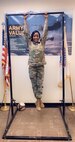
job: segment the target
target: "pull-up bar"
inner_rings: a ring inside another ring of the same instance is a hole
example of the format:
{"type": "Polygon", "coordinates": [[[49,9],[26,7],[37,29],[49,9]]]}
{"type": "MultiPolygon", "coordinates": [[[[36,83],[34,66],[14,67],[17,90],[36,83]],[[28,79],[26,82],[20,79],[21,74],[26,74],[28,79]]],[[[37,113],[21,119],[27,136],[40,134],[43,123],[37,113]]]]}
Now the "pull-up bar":
{"type": "Polygon", "coordinates": [[[7,29],[8,45],[8,51],[9,59],[10,75],[10,96],[11,104],[10,102],[11,106],[10,104],[9,114],[11,114],[11,119],[11,120],[7,122],[9,122],[6,126],[6,128],[3,135],[3,138],[8,139],[13,139],[28,140],[67,140],[67,141],[72,139],[70,134],[69,131],[67,124],[65,120],[65,85],[64,81],[65,83],[64,77],[65,73],[64,72],[64,12],[46,12],[48,14],[60,14],[62,17],[62,54],[63,52],[62,56],[63,54],[62,71],[62,81],[63,85],[62,92],[62,105],[60,109],[61,115],[63,120],[67,135],[67,137],[61,136],[63,137],[57,136],[59,137],[53,136],[55,137],[50,136],[52,137],[48,136],[50,137],[44,136],[12,136],[6,135],[8,131],[8,129],[9,129],[12,122],[13,121],[17,111],[17,107],[16,106],[16,111],[14,111],[13,99],[13,95],[12,90],[13,92],[12,85],[12,75],[11,70],[12,72],[11,67],[10,47],[9,31],[9,16],[25,16],[26,14],[31,15],[44,15],[45,13],[45,12],[39,13],[27,12],[29,13],[22,13],[10,14],[6,14],[6,21],[7,29]],[[62,107],[62,111],[61,109],[62,107]],[[11,110],[11,113],[10,112],[11,110]]]}
{"type": "Polygon", "coordinates": [[[50,14],[64,14],[64,12],[41,12],[39,13],[35,12],[36,13],[31,12],[33,13],[29,12],[31,13],[27,12],[26,13],[22,13],[10,14],[6,14],[6,16],[20,16],[18,15],[22,16],[20,15],[24,16],[28,14],[29,15],[44,15],[45,13],[50,14]]]}

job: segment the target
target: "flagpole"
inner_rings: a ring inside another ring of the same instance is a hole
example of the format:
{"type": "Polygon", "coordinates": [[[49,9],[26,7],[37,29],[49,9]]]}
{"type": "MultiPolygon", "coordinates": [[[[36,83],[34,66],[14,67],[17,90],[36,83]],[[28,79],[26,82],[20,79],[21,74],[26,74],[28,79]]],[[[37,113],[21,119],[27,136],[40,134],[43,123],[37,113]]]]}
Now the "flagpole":
{"type": "MultiPolygon", "coordinates": [[[[3,102],[2,100],[3,106],[1,108],[2,111],[6,111],[10,109],[9,108],[6,104],[6,92],[7,86],[5,76],[5,63],[3,61],[3,72],[4,78],[3,76],[4,80],[3,78],[4,85],[4,89],[3,102]]],[[[2,34],[3,38],[2,36],[3,43],[1,44],[5,45],[3,44],[4,42],[4,38],[5,34],[4,36],[5,25],[6,24],[2,23],[2,32],[3,36],[2,34]]]]}
{"type": "Polygon", "coordinates": [[[71,72],[70,67],[70,63],[69,65],[69,70],[70,74],[68,76],[67,74],[67,79],[69,79],[70,87],[71,95],[72,105],[67,108],[71,111],[75,111],[75,107],[73,95],[72,82],[71,72]]]}
{"type": "Polygon", "coordinates": [[[5,111],[9,110],[9,108],[6,103],[6,92],[7,84],[6,86],[5,74],[4,77],[4,90],[3,101],[2,102],[4,106],[1,107],[1,111],[5,111]]]}
{"type": "Polygon", "coordinates": [[[67,42],[66,31],[66,27],[64,27],[65,39],[65,47],[67,51],[66,54],[67,61],[66,59],[67,62],[66,63],[67,70],[66,74],[66,78],[69,79],[70,86],[71,96],[72,102],[72,106],[67,107],[70,109],[68,110],[75,111],[75,107],[74,102],[73,95],[72,82],[71,76],[70,63],[68,57],[68,53],[67,42]]]}

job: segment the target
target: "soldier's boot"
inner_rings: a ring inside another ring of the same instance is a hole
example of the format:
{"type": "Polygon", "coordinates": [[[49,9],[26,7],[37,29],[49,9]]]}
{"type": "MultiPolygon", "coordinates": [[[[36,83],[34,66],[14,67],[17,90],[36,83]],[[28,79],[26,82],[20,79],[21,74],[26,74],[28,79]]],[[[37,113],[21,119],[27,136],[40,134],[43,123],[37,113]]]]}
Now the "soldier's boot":
{"type": "Polygon", "coordinates": [[[37,99],[36,104],[36,108],[39,112],[41,109],[41,99],[37,99]]]}
{"type": "Polygon", "coordinates": [[[41,99],[40,98],[40,102],[41,108],[44,108],[45,106],[41,99]]]}

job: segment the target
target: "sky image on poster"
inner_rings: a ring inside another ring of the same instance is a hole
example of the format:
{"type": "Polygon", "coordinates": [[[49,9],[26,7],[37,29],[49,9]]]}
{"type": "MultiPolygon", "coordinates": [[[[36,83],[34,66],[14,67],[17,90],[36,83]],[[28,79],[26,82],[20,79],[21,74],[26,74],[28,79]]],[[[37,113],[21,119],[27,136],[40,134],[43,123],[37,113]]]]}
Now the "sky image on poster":
{"type": "MultiPolygon", "coordinates": [[[[28,47],[26,39],[24,33],[24,15],[22,14],[10,14],[8,17],[8,31],[9,35],[10,51],[11,55],[15,55],[19,56],[28,55],[29,50],[28,47]]],[[[45,54],[48,55],[60,55],[60,51],[61,51],[63,43],[62,38],[62,32],[63,34],[62,28],[63,30],[62,25],[63,25],[62,22],[63,22],[62,19],[62,14],[58,13],[60,14],[48,14],[48,33],[45,46],[45,54]]],[[[31,14],[33,15],[28,15],[27,20],[28,25],[30,33],[31,34],[34,30],[38,30],[40,33],[42,37],[43,26],[44,24],[44,15],[42,14],[37,14],[39,15],[31,14]]],[[[72,17],[68,14],[64,14],[64,23],[66,27],[67,37],[68,50],[68,54],[71,55],[72,53],[72,17]]]]}

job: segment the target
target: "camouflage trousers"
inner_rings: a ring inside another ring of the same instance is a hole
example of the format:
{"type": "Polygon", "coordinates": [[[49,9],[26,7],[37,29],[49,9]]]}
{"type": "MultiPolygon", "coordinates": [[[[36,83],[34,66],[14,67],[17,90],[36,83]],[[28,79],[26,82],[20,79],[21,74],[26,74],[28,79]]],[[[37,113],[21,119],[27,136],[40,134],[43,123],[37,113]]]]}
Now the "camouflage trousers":
{"type": "Polygon", "coordinates": [[[43,86],[44,72],[44,65],[39,66],[35,67],[37,66],[29,66],[29,76],[32,83],[32,86],[34,94],[36,98],[41,98],[42,96],[43,86]]]}

